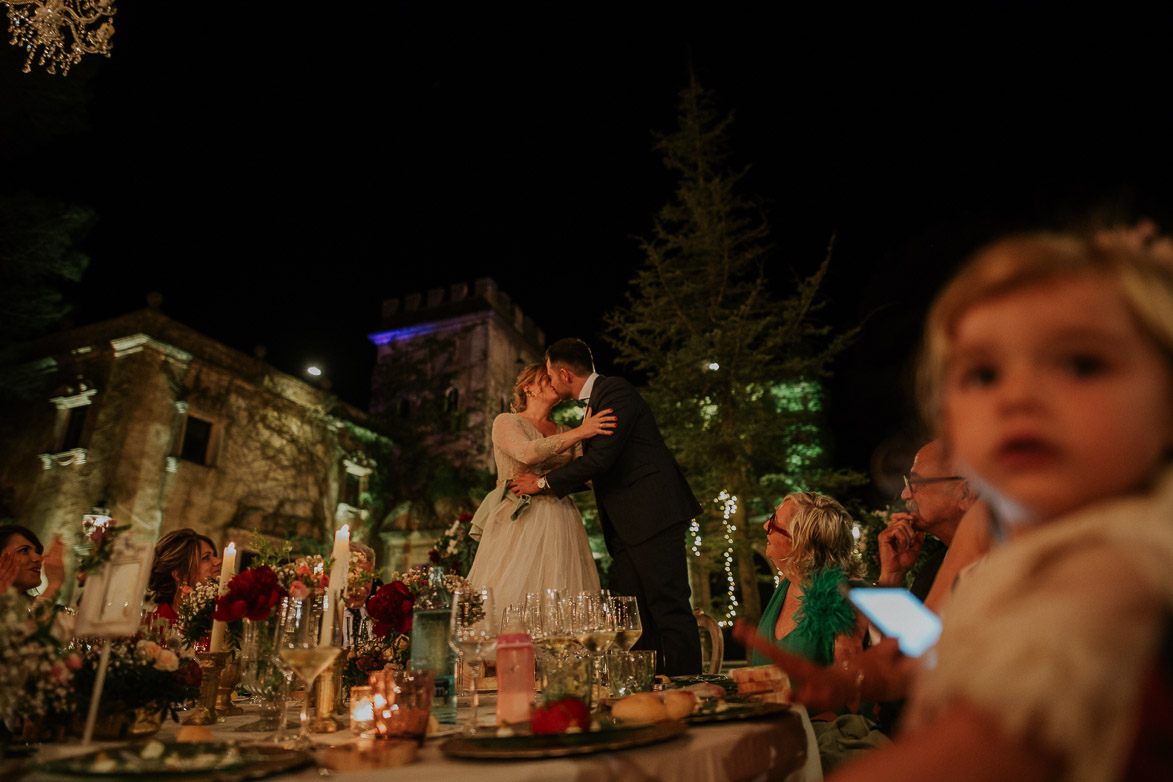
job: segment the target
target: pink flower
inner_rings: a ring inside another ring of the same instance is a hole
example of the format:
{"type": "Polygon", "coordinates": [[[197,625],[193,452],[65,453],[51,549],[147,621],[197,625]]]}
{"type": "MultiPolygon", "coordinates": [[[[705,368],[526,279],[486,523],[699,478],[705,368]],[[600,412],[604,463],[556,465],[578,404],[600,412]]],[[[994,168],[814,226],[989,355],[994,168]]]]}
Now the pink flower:
{"type": "Polygon", "coordinates": [[[321,588],[327,588],[329,585],[329,575],[324,572],[318,573],[318,586],[321,588]]]}
{"type": "Polygon", "coordinates": [[[179,662],[177,655],[172,651],[168,649],[161,649],[158,654],[155,660],[155,668],[162,671],[174,671],[178,670],[179,662]]]}
{"type": "Polygon", "coordinates": [[[71,670],[75,671],[80,669],[83,661],[81,655],[77,653],[69,653],[64,659],[64,664],[71,670]]]}
{"type": "Polygon", "coordinates": [[[304,600],[309,594],[309,588],[300,580],[295,580],[290,587],[289,594],[293,599],[300,600],[304,600]]]}
{"type": "Polygon", "coordinates": [[[302,564],[297,567],[297,575],[302,578],[310,576],[312,571],[307,565],[302,564]]]}
{"type": "Polygon", "coordinates": [[[52,680],[60,684],[64,684],[68,683],[71,677],[69,670],[63,662],[58,662],[53,664],[50,670],[50,676],[52,680]]]}

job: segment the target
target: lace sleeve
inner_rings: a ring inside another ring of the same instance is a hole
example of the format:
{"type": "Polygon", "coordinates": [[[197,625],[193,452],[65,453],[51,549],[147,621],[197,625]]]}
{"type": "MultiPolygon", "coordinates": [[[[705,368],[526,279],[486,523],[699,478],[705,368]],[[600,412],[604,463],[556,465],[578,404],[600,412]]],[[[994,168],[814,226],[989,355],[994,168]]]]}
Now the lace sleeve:
{"type": "Polygon", "coordinates": [[[494,444],[511,458],[522,464],[529,465],[537,465],[563,450],[566,438],[565,432],[544,438],[517,414],[501,414],[494,420],[492,436],[494,444]]]}

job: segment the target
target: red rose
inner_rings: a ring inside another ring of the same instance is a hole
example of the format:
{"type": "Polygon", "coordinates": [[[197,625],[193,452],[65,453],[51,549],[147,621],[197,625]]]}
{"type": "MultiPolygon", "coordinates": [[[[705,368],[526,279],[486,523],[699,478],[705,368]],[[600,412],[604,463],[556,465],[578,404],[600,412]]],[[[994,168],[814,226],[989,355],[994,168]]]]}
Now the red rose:
{"type": "Polygon", "coordinates": [[[198,663],[194,660],[190,660],[185,664],[179,667],[175,674],[183,684],[189,687],[199,687],[202,680],[202,671],[198,663]]]}
{"type": "Polygon", "coordinates": [[[537,709],[533,713],[531,723],[531,729],[534,734],[553,733],[563,733],[572,725],[576,725],[582,730],[589,730],[590,724],[590,712],[584,702],[576,698],[568,697],[547,704],[537,709]]]}
{"type": "Polygon", "coordinates": [[[375,621],[374,628],[375,635],[386,636],[392,633],[400,634],[409,632],[412,628],[412,612],[416,598],[402,581],[394,581],[379,588],[369,599],[367,605],[368,614],[375,621]]]}
{"type": "Polygon", "coordinates": [[[473,517],[473,514],[469,513],[463,513],[458,517],[458,521],[462,523],[470,521],[473,517]]]}
{"type": "Polygon", "coordinates": [[[245,570],[233,577],[225,594],[218,597],[213,619],[228,622],[244,618],[256,621],[260,621],[268,618],[272,610],[286,594],[286,590],[278,583],[276,575],[268,566],[245,570]]]}

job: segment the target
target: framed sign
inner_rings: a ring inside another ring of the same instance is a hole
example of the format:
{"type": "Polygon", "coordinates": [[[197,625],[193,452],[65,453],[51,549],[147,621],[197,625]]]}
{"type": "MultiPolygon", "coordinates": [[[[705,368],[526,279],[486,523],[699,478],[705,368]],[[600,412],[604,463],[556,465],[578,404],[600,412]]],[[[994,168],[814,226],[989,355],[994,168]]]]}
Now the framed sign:
{"type": "Polygon", "coordinates": [[[76,632],[79,636],[120,637],[133,635],[139,628],[142,605],[153,561],[153,545],[134,542],[127,535],[115,540],[113,553],[100,571],[89,574],[79,609],[76,632]]]}

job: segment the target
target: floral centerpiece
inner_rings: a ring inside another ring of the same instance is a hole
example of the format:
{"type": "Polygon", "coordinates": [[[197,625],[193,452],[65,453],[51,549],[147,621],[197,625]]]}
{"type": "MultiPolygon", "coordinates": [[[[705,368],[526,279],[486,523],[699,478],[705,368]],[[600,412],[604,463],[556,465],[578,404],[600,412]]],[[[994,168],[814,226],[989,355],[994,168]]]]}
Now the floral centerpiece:
{"type": "Polygon", "coordinates": [[[155,625],[127,638],[93,639],[81,644],[86,647],[73,680],[72,696],[75,709],[75,728],[79,727],[90,700],[103,645],[110,644],[110,656],[101,698],[100,717],[114,724],[103,734],[116,738],[124,738],[137,720],[153,721],[155,729],[167,714],[177,721],[177,706],[197,696],[202,674],[193,652],[184,646],[171,647],[155,625]]]}
{"type": "Polygon", "coordinates": [[[78,581],[83,584],[87,574],[100,569],[109,559],[113,552],[117,538],[128,531],[130,527],[119,527],[116,519],[110,518],[103,521],[84,523],[76,548],[80,555],[77,564],[78,581]]]}
{"type": "Polygon", "coordinates": [[[410,632],[412,628],[412,615],[416,594],[403,581],[395,580],[382,586],[372,594],[367,603],[367,611],[372,624],[372,636],[358,642],[348,651],[343,671],[343,681],[347,687],[366,684],[370,673],[387,668],[398,670],[405,669],[410,652],[410,632]]]}
{"type": "MultiPolygon", "coordinates": [[[[208,578],[194,586],[184,585],[179,590],[180,597],[177,613],[176,629],[178,634],[189,647],[196,651],[207,651],[219,589],[219,585],[216,579],[208,578]]],[[[239,645],[240,625],[238,621],[228,625],[227,643],[235,648],[239,645]]]]}
{"type": "Polygon", "coordinates": [[[48,603],[41,603],[29,609],[28,601],[13,588],[0,594],[0,658],[5,662],[0,667],[0,718],[12,733],[27,740],[35,740],[62,729],[70,711],[75,672],[82,664],[81,654],[64,647],[69,635],[65,615],[59,614],[48,603]]]}
{"type": "Polygon", "coordinates": [[[460,515],[446,531],[436,541],[428,555],[431,562],[459,575],[467,575],[473,563],[479,544],[469,534],[472,514],[466,513],[460,515]]]}
{"type": "Polygon", "coordinates": [[[213,619],[230,623],[246,618],[252,621],[262,621],[268,618],[284,597],[292,592],[281,584],[276,573],[269,566],[261,566],[240,572],[231,579],[226,592],[217,598],[213,619]]]}

